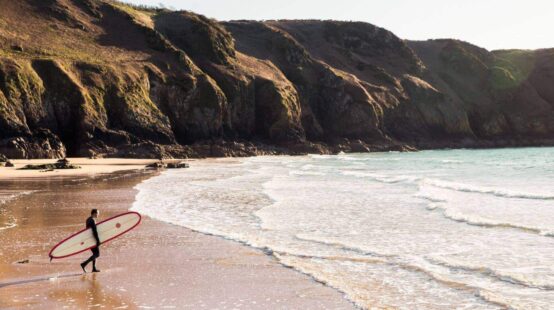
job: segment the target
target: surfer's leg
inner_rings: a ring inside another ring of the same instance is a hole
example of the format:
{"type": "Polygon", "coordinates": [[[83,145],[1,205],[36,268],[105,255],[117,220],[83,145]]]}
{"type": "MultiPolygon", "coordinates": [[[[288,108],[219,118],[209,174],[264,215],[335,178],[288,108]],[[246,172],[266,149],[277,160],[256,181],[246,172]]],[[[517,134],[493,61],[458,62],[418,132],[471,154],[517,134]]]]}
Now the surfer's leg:
{"type": "Polygon", "coordinates": [[[98,247],[96,247],[91,249],[92,254],[87,260],[80,264],[84,272],[86,272],[85,267],[91,262],[93,262],[93,270],[95,270],[95,262],[97,257],[98,259],[99,255],[99,251],[98,247]]]}
{"type": "Polygon", "coordinates": [[[92,261],[94,261],[96,257],[95,258],[95,254],[93,250],[93,254],[86,260],[82,263],[81,262],[81,266],[84,272],[86,273],[85,267],[92,261]]]}
{"type": "Polygon", "coordinates": [[[99,272],[99,271],[96,267],[96,257],[97,259],[100,255],[99,247],[96,247],[92,249],[93,254],[91,258],[93,258],[92,261],[93,267],[92,271],[95,272],[99,272]]]}

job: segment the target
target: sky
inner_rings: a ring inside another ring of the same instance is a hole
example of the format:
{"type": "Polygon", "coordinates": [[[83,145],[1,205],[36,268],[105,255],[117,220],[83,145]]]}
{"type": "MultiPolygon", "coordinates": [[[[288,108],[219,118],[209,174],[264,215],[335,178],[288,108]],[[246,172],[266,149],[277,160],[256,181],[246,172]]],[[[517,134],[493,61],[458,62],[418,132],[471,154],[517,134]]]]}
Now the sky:
{"type": "Polygon", "coordinates": [[[521,49],[532,49],[554,47],[554,1],[550,0],[382,0],[257,0],[123,0],[137,4],[162,5],[172,9],[185,9],[219,20],[252,19],[257,20],[280,19],[326,19],[368,22],[387,29],[404,39],[419,40],[438,38],[453,38],[463,40],[491,50],[516,48],[521,49]]]}

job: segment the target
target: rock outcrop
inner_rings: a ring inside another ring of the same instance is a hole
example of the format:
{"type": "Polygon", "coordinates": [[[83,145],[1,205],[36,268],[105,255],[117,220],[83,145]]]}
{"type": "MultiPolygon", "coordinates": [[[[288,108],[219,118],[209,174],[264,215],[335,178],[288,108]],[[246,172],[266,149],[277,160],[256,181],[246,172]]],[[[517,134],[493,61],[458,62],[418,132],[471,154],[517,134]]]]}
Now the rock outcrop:
{"type": "Polygon", "coordinates": [[[33,170],[52,171],[57,169],[61,170],[70,169],[80,169],[81,167],[77,165],[72,164],[65,158],[63,158],[54,163],[42,164],[29,164],[19,169],[22,170],[33,170]]]}
{"type": "Polygon", "coordinates": [[[523,51],[519,50],[489,51],[457,40],[405,41],[386,30],[366,23],[329,21],[235,21],[222,23],[191,12],[139,8],[109,0],[0,0],[0,153],[10,158],[62,158],[66,156],[111,156],[155,158],[320,153],[396,150],[412,150],[418,148],[553,145],[554,139],[554,50],[523,51]]]}

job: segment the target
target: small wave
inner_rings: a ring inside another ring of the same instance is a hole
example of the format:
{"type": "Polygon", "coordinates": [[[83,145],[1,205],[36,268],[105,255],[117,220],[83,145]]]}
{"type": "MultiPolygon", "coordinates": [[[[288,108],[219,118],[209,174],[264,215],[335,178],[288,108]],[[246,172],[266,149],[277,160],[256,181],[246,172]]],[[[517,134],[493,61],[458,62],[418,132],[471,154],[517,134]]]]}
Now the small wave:
{"type": "Polygon", "coordinates": [[[322,172],[310,171],[303,171],[293,170],[289,172],[289,175],[304,176],[323,176],[326,174],[322,172]]]}
{"type": "Polygon", "coordinates": [[[305,241],[321,244],[327,246],[335,247],[348,252],[352,252],[359,255],[386,258],[392,258],[397,256],[388,254],[384,254],[370,251],[342,243],[337,241],[311,237],[302,234],[298,234],[294,236],[296,240],[305,241]]]}
{"type": "Polygon", "coordinates": [[[402,160],[402,158],[394,157],[357,157],[345,155],[328,155],[331,156],[336,156],[337,159],[344,161],[353,161],[366,162],[375,161],[373,162],[390,161],[396,162],[402,160]]]}
{"type": "Polygon", "coordinates": [[[300,170],[304,170],[303,171],[309,170],[313,170],[313,169],[318,167],[312,164],[306,164],[302,166],[301,165],[300,170]]]}
{"type": "Polygon", "coordinates": [[[313,154],[307,154],[308,158],[315,159],[328,159],[336,157],[339,157],[336,155],[329,155],[313,154]]]}
{"type": "MultiPolygon", "coordinates": [[[[507,302],[492,298],[488,298],[489,292],[480,287],[473,286],[466,283],[459,282],[427,269],[412,262],[407,261],[406,259],[395,255],[387,255],[365,250],[354,246],[335,241],[316,238],[300,235],[294,237],[300,240],[324,244],[324,245],[337,247],[343,250],[350,251],[359,255],[366,256],[370,256],[371,258],[343,256],[310,256],[281,253],[279,254],[293,255],[299,257],[312,259],[315,258],[320,259],[346,261],[362,263],[382,263],[399,267],[405,270],[419,273],[437,282],[452,288],[468,292],[474,295],[489,304],[502,307],[510,310],[510,306],[507,302]]],[[[275,257],[282,261],[278,255],[275,257]]],[[[296,268],[294,265],[290,267],[296,268]]]]}
{"type": "Polygon", "coordinates": [[[8,223],[8,224],[4,226],[0,226],[0,231],[10,229],[15,227],[18,225],[14,222],[12,223],[8,223]]]}
{"type": "Polygon", "coordinates": [[[442,163],[464,163],[464,161],[458,160],[448,159],[446,159],[444,160],[439,161],[442,163]]]}
{"type": "Polygon", "coordinates": [[[447,209],[442,213],[445,217],[458,222],[462,222],[470,225],[484,227],[488,227],[509,228],[521,230],[526,232],[530,232],[538,234],[545,236],[550,236],[551,232],[543,230],[539,228],[533,227],[529,227],[515,224],[496,221],[479,217],[470,217],[447,209]]]}
{"type": "Polygon", "coordinates": [[[342,155],[340,154],[336,157],[340,160],[345,161],[366,161],[369,159],[365,158],[359,158],[351,156],[349,156],[342,154],[342,155]]]}
{"type": "Polygon", "coordinates": [[[554,290],[554,283],[541,283],[535,282],[526,278],[519,277],[514,275],[509,275],[500,271],[492,269],[488,267],[480,266],[467,266],[434,258],[426,257],[425,259],[429,262],[433,264],[445,267],[455,271],[462,271],[476,273],[487,276],[499,281],[511,284],[519,285],[524,287],[545,290],[554,290]]]}
{"type": "MultiPolygon", "coordinates": [[[[17,199],[23,196],[31,194],[37,191],[0,191],[0,207],[2,207],[9,202],[17,199]]],[[[9,215],[7,215],[7,222],[1,224],[0,229],[0,231],[7,230],[13,228],[17,226],[17,221],[13,216],[9,215]]]]}
{"type": "MultiPolygon", "coordinates": [[[[451,220],[458,222],[463,223],[474,226],[492,228],[508,228],[520,230],[526,232],[538,234],[542,236],[549,237],[554,237],[554,231],[547,230],[540,228],[536,227],[532,227],[510,223],[502,222],[484,218],[477,216],[470,216],[458,213],[450,209],[445,205],[441,203],[443,201],[435,201],[427,206],[427,209],[431,211],[441,209],[444,217],[451,220]]],[[[423,196],[417,196],[425,198],[427,198],[423,196]]]]}
{"type": "Polygon", "coordinates": [[[423,185],[429,185],[440,188],[463,192],[474,193],[486,194],[490,194],[498,197],[509,198],[531,199],[536,200],[550,200],[554,199],[554,195],[550,194],[531,193],[525,192],[519,192],[508,190],[484,186],[480,186],[461,183],[442,180],[438,179],[425,178],[421,181],[423,185]]]}
{"type": "Polygon", "coordinates": [[[371,173],[359,171],[354,171],[349,170],[345,171],[342,171],[341,174],[349,176],[352,176],[360,178],[369,178],[382,183],[388,183],[390,184],[408,182],[408,183],[417,181],[421,178],[414,176],[404,175],[392,176],[388,176],[380,174],[371,173]]]}
{"type": "Polygon", "coordinates": [[[0,191],[0,205],[6,204],[10,201],[17,199],[23,196],[32,194],[33,193],[37,191],[0,191]]]}
{"type": "Polygon", "coordinates": [[[419,192],[414,195],[414,197],[424,199],[433,203],[433,207],[431,208],[428,207],[427,209],[436,209],[437,207],[435,203],[442,203],[447,202],[447,200],[442,198],[437,198],[437,197],[426,193],[420,190],[419,192]]]}
{"type": "Polygon", "coordinates": [[[306,259],[317,259],[330,261],[351,262],[363,263],[372,264],[381,263],[379,264],[384,264],[389,263],[385,260],[373,257],[370,258],[366,257],[354,256],[328,255],[324,255],[302,254],[283,251],[275,251],[269,250],[268,252],[266,251],[265,253],[273,255],[280,260],[282,256],[291,256],[306,259]]]}

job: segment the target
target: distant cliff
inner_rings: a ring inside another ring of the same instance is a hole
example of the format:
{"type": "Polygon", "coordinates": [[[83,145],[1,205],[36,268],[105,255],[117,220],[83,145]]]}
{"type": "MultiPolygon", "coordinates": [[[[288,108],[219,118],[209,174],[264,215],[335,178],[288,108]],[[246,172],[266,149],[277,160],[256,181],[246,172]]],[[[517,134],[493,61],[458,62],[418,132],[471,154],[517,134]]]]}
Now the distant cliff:
{"type": "Polygon", "coordinates": [[[310,20],[257,22],[247,21],[218,22],[191,12],[141,9],[111,1],[91,0],[0,0],[0,152],[12,158],[28,158],[78,156],[188,157],[348,152],[354,151],[404,150],[425,148],[554,145],[554,49],[532,51],[508,50],[492,52],[457,40],[405,41],[386,30],[366,23],[310,20]]]}

